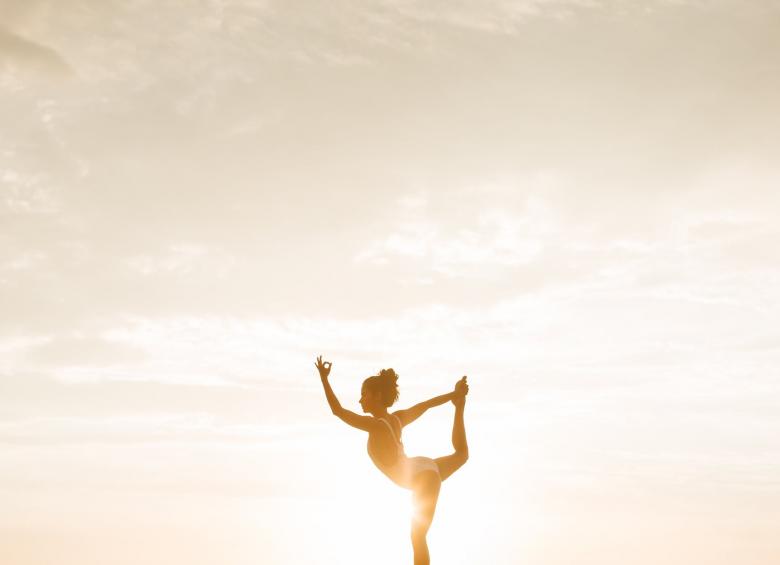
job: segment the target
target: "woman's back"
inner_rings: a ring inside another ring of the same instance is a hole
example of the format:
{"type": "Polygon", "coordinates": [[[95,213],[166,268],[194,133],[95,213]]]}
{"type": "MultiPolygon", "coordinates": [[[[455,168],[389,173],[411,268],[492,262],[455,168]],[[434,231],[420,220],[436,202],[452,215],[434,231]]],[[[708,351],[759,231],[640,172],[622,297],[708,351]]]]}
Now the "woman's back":
{"type": "Polygon", "coordinates": [[[376,465],[384,472],[386,468],[397,464],[400,459],[405,457],[404,448],[400,438],[401,425],[400,421],[396,416],[388,414],[388,418],[376,418],[385,425],[379,427],[376,431],[370,432],[367,444],[368,453],[376,465]]]}

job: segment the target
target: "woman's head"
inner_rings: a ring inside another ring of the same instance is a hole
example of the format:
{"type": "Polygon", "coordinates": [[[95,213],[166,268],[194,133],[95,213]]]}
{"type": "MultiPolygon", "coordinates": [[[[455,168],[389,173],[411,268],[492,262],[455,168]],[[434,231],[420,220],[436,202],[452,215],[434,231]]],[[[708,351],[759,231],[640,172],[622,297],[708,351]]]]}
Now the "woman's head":
{"type": "Polygon", "coordinates": [[[382,369],[379,373],[364,380],[361,391],[361,398],[360,403],[365,412],[371,412],[378,408],[384,407],[385,408],[392,406],[398,399],[399,393],[397,382],[398,376],[392,368],[387,369],[382,369]]]}

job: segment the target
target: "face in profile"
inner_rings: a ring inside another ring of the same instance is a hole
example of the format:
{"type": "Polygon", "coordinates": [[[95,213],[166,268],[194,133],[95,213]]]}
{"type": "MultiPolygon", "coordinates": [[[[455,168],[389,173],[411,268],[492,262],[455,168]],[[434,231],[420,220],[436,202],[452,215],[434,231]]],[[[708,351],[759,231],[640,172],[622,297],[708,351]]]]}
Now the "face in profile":
{"type": "Polygon", "coordinates": [[[360,403],[363,412],[372,412],[376,404],[376,395],[371,392],[367,387],[363,386],[361,390],[361,394],[360,403]]]}

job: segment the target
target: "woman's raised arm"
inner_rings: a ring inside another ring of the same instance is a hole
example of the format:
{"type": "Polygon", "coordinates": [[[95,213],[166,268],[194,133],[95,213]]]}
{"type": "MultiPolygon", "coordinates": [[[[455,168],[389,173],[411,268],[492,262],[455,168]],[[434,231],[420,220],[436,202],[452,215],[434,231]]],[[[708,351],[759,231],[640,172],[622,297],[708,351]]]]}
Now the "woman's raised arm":
{"type": "Polygon", "coordinates": [[[328,403],[331,409],[332,413],[351,426],[365,431],[369,431],[374,427],[375,423],[373,418],[366,416],[362,416],[353,412],[343,408],[334,393],[328,379],[332,363],[325,361],[324,363],[319,355],[315,364],[318,370],[328,403]]]}
{"type": "Polygon", "coordinates": [[[323,362],[322,360],[322,356],[318,356],[315,366],[318,370],[325,392],[326,398],[333,414],[336,414],[342,408],[329,383],[328,379],[332,365],[332,363],[327,361],[323,362]]]}

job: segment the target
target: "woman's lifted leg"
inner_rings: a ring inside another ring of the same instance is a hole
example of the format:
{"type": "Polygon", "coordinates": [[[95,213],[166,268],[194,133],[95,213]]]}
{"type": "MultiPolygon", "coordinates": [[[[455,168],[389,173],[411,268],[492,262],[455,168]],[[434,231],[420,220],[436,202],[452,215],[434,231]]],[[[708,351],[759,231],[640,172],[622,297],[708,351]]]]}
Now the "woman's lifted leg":
{"type": "Polygon", "coordinates": [[[440,472],[442,482],[463,465],[468,459],[469,454],[465,431],[464,414],[466,395],[468,391],[467,377],[464,376],[456,385],[456,394],[452,401],[455,406],[455,411],[452,434],[452,443],[455,450],[453,454],[435,459],[440,472]]]}

